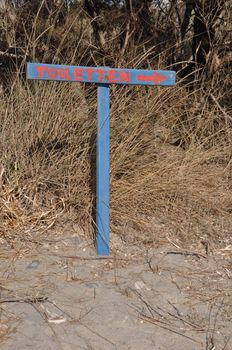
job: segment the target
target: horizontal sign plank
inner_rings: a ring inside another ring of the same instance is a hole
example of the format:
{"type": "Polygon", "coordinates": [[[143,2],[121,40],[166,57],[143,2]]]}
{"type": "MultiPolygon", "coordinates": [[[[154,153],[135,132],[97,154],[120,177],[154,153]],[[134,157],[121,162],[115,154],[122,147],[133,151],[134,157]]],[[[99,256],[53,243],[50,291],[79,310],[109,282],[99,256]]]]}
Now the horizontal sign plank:
{"type": "Polygon", "coordinates": [[[63,81],[93,83],[112,84],[146,85],[154,85],[173,86],[176,82],[176,71],[160,70],[147,70],[125,69],[115,69],[107,67],[89,67],[75,66],[59,65],[49,64],[27,63],[27,79],[63,81]]]}

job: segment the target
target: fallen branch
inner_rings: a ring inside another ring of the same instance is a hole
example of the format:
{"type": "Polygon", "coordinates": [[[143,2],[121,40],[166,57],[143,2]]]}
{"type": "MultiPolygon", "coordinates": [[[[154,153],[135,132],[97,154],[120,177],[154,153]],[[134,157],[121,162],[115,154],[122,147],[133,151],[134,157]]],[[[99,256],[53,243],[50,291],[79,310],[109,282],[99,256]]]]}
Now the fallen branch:
{"type": "Polygon", "coordinates": [[[33,298],[26,298],[18,299],[14,298],[10,299],[0,299],[0,303],[28,303],[33,304],[38,302],[41,303],[47,301],[48,301],[48,297],[37,297],[33,298]]]}
{"type": "Polygon", "coordinates": [[[167,251],[169,252],[165,252],[165,255],[175,254],[178,255],[193,256],[197,256],[199,258],[201,257],[206,259],[207,257],[204,255],[200,253],[195,252],[181,251],[167,251]]]}

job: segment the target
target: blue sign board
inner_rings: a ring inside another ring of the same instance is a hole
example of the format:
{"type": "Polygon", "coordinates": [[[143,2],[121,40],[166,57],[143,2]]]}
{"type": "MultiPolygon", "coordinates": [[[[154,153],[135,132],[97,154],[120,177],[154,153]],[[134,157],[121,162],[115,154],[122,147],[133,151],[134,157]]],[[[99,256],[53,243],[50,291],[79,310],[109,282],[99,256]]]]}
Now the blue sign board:
{"type": "Polygon", "coordinates": [[[173,71],[166,71],[160,70],[156,71],[150,70],[122,69],[112,69],[108,67],[89,67],[71,66],[59,65],[45,64],[29,63],[27,67],[27,78],[29,79],[52,80],[74,82],[80,82],[108,84],[119,84],[142,85],[159,85],[170,86],[175,85],[175,79],[176,73],[173,71]]]}
{"type": "Polygon", "coordinates": [[[27,63],[27,79],[77,82],[94,83],[98,84],[98,123],[97,146],[96,203],[96,245],[98,255],[109,256],[110,226],[109,213],[110,207],[110,90],[109,88],[110,84],[137,85],[150,85],[173,86],[176,82],[176,71],[160,70],[117,69],[106,67],[87,67],[47,64],[27,63]]]}

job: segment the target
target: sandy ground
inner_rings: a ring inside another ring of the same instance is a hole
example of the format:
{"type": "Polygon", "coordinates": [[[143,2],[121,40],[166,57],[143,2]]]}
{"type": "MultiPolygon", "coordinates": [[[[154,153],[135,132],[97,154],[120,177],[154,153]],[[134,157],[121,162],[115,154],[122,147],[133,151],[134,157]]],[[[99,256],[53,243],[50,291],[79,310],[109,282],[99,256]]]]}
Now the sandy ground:
{"type": "Polygon", "coordinates": [[[232,350],[232,270],[231,254],[226,251],[213,255],[180,250],[172,245],[159,248],[133,246],[129,247],[120,243],[118,238],[111,237],[121,249],[115,249],[109,259],[100,259],[96,257],[94,246],[79,234],[71,234],[50,239],[47,238],[39,244],[30,243],[19,245],[18,251],[1,245],[0,312],[0,345],[2,350],[22,349],[45,350],[62,349],[109,350],[113,349],[126,350],[154,349],[159,350],[232,350]]]}

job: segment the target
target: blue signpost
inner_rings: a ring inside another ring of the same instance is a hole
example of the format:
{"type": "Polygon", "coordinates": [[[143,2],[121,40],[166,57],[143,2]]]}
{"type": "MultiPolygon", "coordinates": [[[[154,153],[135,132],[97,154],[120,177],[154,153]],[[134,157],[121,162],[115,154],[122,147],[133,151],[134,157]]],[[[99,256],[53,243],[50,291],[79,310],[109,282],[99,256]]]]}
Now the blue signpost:
{"type": "Polygon", "coordinates": [[[171,86],[175,85],[176,75],[175,71],[153,70],[119,69],[115,69],[107,67],[91,67],[71,66],[47,64],[27,63],[27,78],[38,80],[50,80],[76,82],[98,83],[98,120],[97,143],[97,149],[96,200],[96,246],[98,255],[109,256],[110,226],[109,214],[110,204],[110,84],[148,85],[152,85],[171,86]]]}

